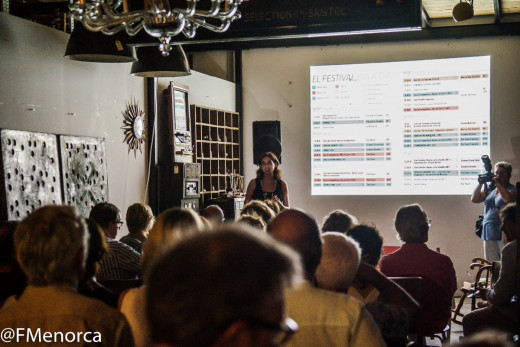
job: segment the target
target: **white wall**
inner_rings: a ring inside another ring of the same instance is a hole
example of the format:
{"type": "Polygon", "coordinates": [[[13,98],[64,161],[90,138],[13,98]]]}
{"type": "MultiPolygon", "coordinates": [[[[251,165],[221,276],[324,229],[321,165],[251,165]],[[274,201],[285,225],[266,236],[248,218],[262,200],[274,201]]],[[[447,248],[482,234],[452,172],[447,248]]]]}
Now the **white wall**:
{"type": "MultiPolygon", "coordinates": [[[[235,112],[235,84],[219,78],[210,76],[193,70],[190,76],[170,78],[157,78],[157,90],[160,98],[163,91],[166,90],[171,82],[188,87],[189,91],[189,103],[201,106],[235,112]]],[[[163,105],[159,105],[159,110],[164,112],[163,105]]]]}
{"type": "MultiPolygon", "coordinates": [[[[106,158],[108,174],[109,201],[120,208],[124,219],[127,207],[136,202],[147,202],[145,195],[148,170],[148,157],[146,149],[134,157],[133,151],[129,153],[127,145],[123,143],[123,112],[128,102],[135,100],[146,113],[145,79],[129,75],[132,64],[91,63],[72,61],[63,58],[69,35],[51,28],[0,12],[0,128],[81,136],[104,137],[106,142],[106,158]]],[[[194,71],[191,76],[170,79],[190,86],[190,102],[209,107],[235,111],[235,84],[194,71]]],[[[158,92],[166,88],[170,80],[162,77],[158,82],[158,92]]],[[[128,232],[124,225],[117,238],[128,232]]]]}
{"type": "MultiPolygon", "coordinates": [[[[30,22],[4,13],[0,13],[0,128],[82,136],[103,137],[106,142],[106,159],[108,175],[109,201],[120,208],[124,219],[127,207],[136,202],[145,202],[146,155],[138,152],[135,158],[133,152],[129,153],[127,145],[123,143],[123,112],[127,103],[136,100],[144,111],[145,79],[129,76],[131,64],[105,64],[71,61],[63,58],[69,35],[54,29],[30,22]]],[[[117,237],[127,234],[126,225],[117,237]]]]}
{"type": "Polygon", "coordinates": [[[244,136],[243,150],[246,183],[254,177],[256,168],[253,164],[252,137],[252,122],[260,120],[280,120],[282,129],[283,162],[281,168],[289,186],[291,206],[301,208],[310,213],[320,222],[325,215],[334,209],[340,208],[350,211],[362,221],[373,221],[382,232],[386,245],[398,245],[393,220],[396,210],[402,205],[416,202],[422,205],[432,222],[428,246],[433,249],[440,247],[441,251],[451,257],[455,265],[459,282],[471,279],[467,274],[472,257],[483,256],[482,243],[473,233],[474,222],[483,209],[482,205],[471,204],[470,200],[471,188],[466,196],[326,196],[310,196],[310,153],[309,66],[316,65],[343,64],[484,55],[491,55],[492,68],[491,75],[491,157],[494,161],[506,160],[512,163],[514,170],[512,182],[520,178],[520,99],[517,94],[520,89],[520,70],[517,62],[520,55],[520,38],[516,37],[482,39],[464,39],[440,41],[343,45],[338,46],[286,48],[249,50],[243,52],[243,111],[244,136]]]}

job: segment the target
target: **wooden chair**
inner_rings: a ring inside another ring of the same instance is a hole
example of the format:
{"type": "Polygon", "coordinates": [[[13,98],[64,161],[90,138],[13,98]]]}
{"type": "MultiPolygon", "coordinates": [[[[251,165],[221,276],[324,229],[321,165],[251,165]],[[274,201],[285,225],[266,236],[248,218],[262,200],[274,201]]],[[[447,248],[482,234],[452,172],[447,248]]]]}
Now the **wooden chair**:
{"type": "Polygon", "coordinates": [[[472,284],[468,287],[461,287],[462,295],[455,309],[453,309],[452,322],[462,325],[462,321],[459,317],[461,318],[465,315],[460,312],[466,298],[471,298],[471,312],[477,308],[477,298],[479,298],[479,289],[484,288],[490,288],[494,282],[497,272],[498,274],[497,267],[499,270],[499,263],[497,262],[494,264],[482,258],[473,258],[470,268],[472,270],[477,270],[472,284]]]}
{"type": "MultiPolygon", "coordinates": [[[[419,311],[415,317],[409,317],[410,325],[409,330],[410,334],[409,338],[415,346],[426,346],[426,338],[432,339],[439,339],[441,343],[450,342],[451,323],[450,319],[443,331],[430,335],[424,335],[422,328],[420,324],[421,320],[422,311],[419,311]]],[[[423,294],[424,289],[423,278],[417,276],[415,277],[388,277],[397,283],[404,289],[420,304],[422,304],[423,294]]]]}

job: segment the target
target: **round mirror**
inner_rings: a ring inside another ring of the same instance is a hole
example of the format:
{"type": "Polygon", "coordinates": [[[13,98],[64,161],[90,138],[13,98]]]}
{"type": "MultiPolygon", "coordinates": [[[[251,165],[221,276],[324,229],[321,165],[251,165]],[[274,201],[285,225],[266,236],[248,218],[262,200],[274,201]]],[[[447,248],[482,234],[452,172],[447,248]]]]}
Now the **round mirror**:
{"type": "Polygon", "coordinates": [[[141,116],[137,116],[134,118],[133,125],[133,130],[134,136],[138,139],[142,139],[144,135],[144,121],[142,117],[141,116]]]}

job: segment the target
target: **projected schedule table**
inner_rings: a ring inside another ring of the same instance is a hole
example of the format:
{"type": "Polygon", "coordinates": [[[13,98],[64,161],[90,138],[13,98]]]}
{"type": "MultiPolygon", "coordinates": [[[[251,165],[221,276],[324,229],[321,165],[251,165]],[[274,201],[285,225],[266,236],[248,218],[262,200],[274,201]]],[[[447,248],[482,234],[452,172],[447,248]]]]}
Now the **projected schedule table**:
{"type": "Polygon", "coordinates": [[[313,194],[416,194],[418,187],[424,195],[424,190],[429,190],[431,194],[467,194],[467,187],[481,171],[480,155],[489,153],[489,57],[475,57],[479,64],[464,64],[456,59],[439,60],[446,66],[433,69],[432,64],[419,61],[399,63],[392,70],[382,64],[366,64],[351,66],[311,67],[311,114],[312,168],[313,194]],[[467,71],[467,66],[475,70],[467,71]]]}

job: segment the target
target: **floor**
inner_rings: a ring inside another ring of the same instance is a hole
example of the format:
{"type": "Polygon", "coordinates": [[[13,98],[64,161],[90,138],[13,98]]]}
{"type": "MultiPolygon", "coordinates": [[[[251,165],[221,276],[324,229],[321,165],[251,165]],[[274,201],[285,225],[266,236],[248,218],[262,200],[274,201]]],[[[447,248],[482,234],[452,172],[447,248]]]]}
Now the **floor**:
{"type": "MultiPolygon", "coordinates": [[[[451,329],[450,344],[446,343],[444,345],[445,346],[458,342],[463,335],[462,325],[452,322],[451,325],[451,329]]],[[[471,299],[466,299],[463,304],[461,309],[461,313],[466,313],[470,311],[471,303],[471,299]]],[[[443,346],[439,339],[430,340],[429,338],[426,338],[426,346],[443,346]]],[[[460,298],[455,298],[455,307],[458,303],[460,298]]]]}

